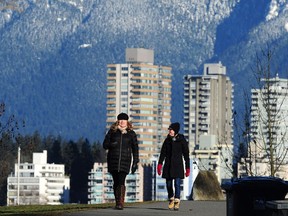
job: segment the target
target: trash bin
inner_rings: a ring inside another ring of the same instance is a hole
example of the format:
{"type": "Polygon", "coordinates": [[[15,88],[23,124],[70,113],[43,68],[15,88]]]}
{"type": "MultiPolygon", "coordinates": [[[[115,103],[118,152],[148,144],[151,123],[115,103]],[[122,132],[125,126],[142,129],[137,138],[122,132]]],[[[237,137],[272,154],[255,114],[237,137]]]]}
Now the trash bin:
{"type": "Polygon", "coordinates": [[[288,186],[287,182],[279,178],[273,177],[246,177],[232,180],[231,182],[226,182],[220,186],[226,191],[226,216],[264,216],[266,213],[266,201],[277,200],[284,200],[288,190],[288,186]]]}

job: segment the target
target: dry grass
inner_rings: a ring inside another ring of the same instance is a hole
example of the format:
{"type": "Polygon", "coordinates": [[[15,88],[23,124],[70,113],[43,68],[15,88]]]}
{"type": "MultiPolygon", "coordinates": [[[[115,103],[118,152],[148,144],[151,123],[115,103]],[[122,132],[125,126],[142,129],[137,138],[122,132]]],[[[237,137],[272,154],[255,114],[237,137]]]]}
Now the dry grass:
{"type": "Polygon", "coordinates": [[[66,213],[85,210],[91,209],[112,207],[114,204],[110,203],[111,204],[76,204],[56,205],[35,205],[15,206],[10,206],[0,207],[0,215],[3,216],[19,216],[28,215],[47,216],[55,216],[55,215],[59,216],[64,213],[66,213]]]}

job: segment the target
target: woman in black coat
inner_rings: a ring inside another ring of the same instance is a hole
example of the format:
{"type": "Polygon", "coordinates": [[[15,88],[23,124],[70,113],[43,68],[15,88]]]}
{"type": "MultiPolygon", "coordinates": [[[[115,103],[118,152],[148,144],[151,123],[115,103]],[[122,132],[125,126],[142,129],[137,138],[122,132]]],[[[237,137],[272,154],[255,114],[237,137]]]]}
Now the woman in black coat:
{"type": "Polygon", "coordinates": [[[181,125],[177,122],[172,124],[168,128],[169,132],[166,139],[164,141],[161,150],[160,156],[158,162],[157,171],[159,175],[161,175],[163,162],[164,162],[163,172],[162,177],[166,179],[166,184],[168,195],[169,203],[168,208],[170,209],[179,210],[180,202],[180,193],[181,179],[184,179],[184,169],[185,168],[185,176],[188,177],[190,173],[190,168],[189,149],[188,144],[183,134],[178,134],[181,125]],[[174,181],[175,195],[173,188],[173,180],[174,181]],[[183,162],[183,157],[185,162],[185,167],[184,167],[183,162]]]}
{"type": "Polygon", "coordinates": [[[107,133],[103,142],[103,148],[108,150],[107,158],[108,168],[108,172],[112,174],[113,180],[113,185],[114,193],[116,204],[115,208],[122,210],[124,206],[125,194],[125,180],[127,175],[129,174],[133,155],[133,164],[131,170],[132,174],[134,174],[137,168],[139,160],[139,151],[137,137],[136,133],[132,129],[132,124],[127,120],[129,119],[128,115],[124,113],[120,113],[117,117],[117,121],[112,125],[107,133]]]}

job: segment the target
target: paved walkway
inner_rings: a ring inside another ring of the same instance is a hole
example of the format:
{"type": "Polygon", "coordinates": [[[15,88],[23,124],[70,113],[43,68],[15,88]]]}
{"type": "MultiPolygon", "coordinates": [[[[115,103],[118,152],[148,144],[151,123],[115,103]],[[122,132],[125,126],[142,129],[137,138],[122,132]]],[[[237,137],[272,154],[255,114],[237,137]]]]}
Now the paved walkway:
{"type": "Polygon", "coordinates": [[[109,216],[113,215],[122,216],[127,216],[131,215],[135,216],[167,216],[171,215],[184,216],[190,215],[197,216],[226,216],[226,201],[181,201],[180,207],[179,211],[172,211],[167,208],[168,202],[143,203],[137,204],[125,207],[124,210],[116,210],[112,208],[100,209],[90,210],[72,213],[64,214],[64,216],[109,216]]]}

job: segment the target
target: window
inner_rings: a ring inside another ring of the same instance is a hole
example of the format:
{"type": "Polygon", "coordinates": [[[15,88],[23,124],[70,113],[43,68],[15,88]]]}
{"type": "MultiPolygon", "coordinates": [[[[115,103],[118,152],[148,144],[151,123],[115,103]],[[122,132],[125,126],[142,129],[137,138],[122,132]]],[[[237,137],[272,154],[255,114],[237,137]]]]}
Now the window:
{"type": "Polygon", "coordinates": [[[109,72],[108,77],[116,77],[116,74],[115,73],[111,73],[111,75],[109,72]]]}

